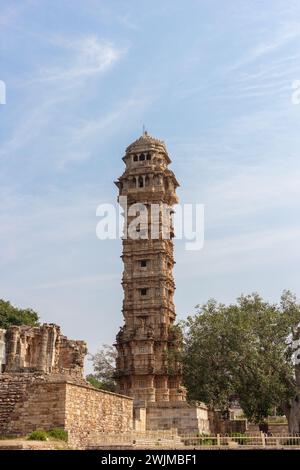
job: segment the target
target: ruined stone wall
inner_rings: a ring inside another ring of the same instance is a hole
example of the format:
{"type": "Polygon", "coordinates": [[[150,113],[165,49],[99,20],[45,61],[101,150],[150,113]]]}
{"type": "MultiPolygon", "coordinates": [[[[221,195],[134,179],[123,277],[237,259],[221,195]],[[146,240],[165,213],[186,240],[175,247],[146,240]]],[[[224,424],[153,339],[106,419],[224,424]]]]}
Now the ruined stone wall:
{"type": "Polygon", "coordinates": [[[100,433],[119,433],[126,432],[132,429],[133,407],[132,399],[127,397],[95,389],[88,384],[83,376],[84,357],[87,349],[85,342],[70,340],[61,334],[59,326],[52,324],[46,324],[37,327],[23,326],[13,326],[5,330],[0,330],[0,436],[23,436],[37,429],[48,430],[55,427],[65,428],[69,434],[71,447],[84,447],[88,437],[93,434],[96,438],[100,433]]]}
{"type": "Polygon", "coordinates": [[[74,377],[82,377],[84,358],[87,351],[86,342],[70,340],[61,334],[60,327],[54,324],[44,324],[40,326],[34,327],[24,325],[20,326],[12,326],[5,330],[0,330],[0,372],[14,373],[41,372],[48,374],[51,373],[60,373],[72,375],[74,377]]]}

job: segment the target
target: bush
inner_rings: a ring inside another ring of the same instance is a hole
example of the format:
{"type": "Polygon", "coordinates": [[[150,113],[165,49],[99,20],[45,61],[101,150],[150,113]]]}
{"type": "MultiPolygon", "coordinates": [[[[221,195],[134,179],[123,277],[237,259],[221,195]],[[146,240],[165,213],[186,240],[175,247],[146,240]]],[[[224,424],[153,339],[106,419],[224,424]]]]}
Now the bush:
{"type": "Polygon", "coordinates": [[[211,446],[216,444],[216,440],[211,438],[212,437],[208,434],[204,433],[200,434],[197,434],[197,437],[203,439],[198,439],[194,441],[194,445],[211,446]]]}
{"type": "Polygon", "coordinates": [[[94,387],[98,389],[102,389],[103,385],[93,374],[90,374],[86,376],[86,380],[94,387]]]}
{"type": "Polygon", "coordinates": [[[68,433],[62,428],[54,428],[47,432],[47,433],[49,437],[67,442],[68,440],[68,433]]]}
{"type": "Polygon", "coordinates": [[[46,441],[48,440],[48,436],[46,432],[43,430],[37,430],[30,433],[27,439],[30,440],[42,441],[46,441]]]}
{"type": "Polygon", "coordinates": [[[210,446],[214,445],[216,443],[215,440],[214,440],[210,438],[207,438],[200,440],[200,445],[206,446],[204,445],[210,446]]]}

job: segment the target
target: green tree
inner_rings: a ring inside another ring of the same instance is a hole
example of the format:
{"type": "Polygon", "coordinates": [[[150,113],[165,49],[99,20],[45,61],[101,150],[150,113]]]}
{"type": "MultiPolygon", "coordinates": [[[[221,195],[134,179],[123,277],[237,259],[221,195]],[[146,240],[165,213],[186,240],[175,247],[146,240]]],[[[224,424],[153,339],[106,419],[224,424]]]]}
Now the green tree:
{"type": "Polygon", "coordinates": [[[295,350],[292,342],[298,338],[300,318],[300,307],[295,298],[290,292],[286,291],[282,295],[280,304],[271,304],[263,300],[258,294],[239,297],[236,303],[226,306],[213,300],[198,308],[197,314],[187,319],[184,329],[183,367],[185,383],[190,398],[203,401],[213,408],[228,409],[231,396],[237,394],[246,417],[253,422],[262,423],[275,406],[286,410],[296,394],[295,370],[293,358],[295,350]]]}
{"type": "Polygon", "coordinates": [[[31,309],[20,309],[13,306],[9,301],[5,301],[0,298],[0,328],[6,329],[10,326],[15,325],[28,325],[37,326],[39,323],[39,317],[37,313],[31,309]]]}
{"type": "Polygon", "coordinates": [[[98,389],[103,389],[103,383],[98,380],[95,376],[94,374],[89,374],[86,376],[86,380],[94,387],[98,389]]]}
{"type": "Polygon", "coordinates": [[[115,378],[116,366],[116,362],[117,352],[114,346],[103,344],[101,348],[99,349],[95,355],[91,355],[90,359],[93,363],[94,373],[90,374],[86,377],[89,382],[95,387],[110,391],[116,391],[116,383],[115,378]]]}

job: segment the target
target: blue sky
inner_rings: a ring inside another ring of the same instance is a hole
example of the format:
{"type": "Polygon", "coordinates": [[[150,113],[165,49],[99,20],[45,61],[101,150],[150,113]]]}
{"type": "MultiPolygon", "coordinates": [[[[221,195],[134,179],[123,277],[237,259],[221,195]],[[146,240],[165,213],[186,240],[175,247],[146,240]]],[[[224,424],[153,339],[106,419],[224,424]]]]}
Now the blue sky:
{"type": "Polygon", "coordinates": [[[283,289],[287,287],[300,296],[300,206],[300,106],[292,103],[292,82],[300,79],[300,1],[211,0],[91,1],[6,1],[0,0],[0,77],[7,85],[7,104],[0,107],[0,296],[19,306],[36,308],[43,321],[59,323],[69,337],[87,340],[92,352],[103,343],[111,343],[121,323],[121,241],[99,241],[95,236],[97,204],[115,201],[118,193],[112,182],[123,172],[122,156],[126,146],[139,136],[144,123],[150,134],[165,140],[173,161],[172,168],[181,184],[178,194],[182,203],[205,203],[205,245],[201,252],[188,252],[181,241],[176,242],[176,302],[178,319],[194,312],[194,306],[212,297],[224,302],[231,302],[241,293],[259,292],[269,300],[278,300],[283,289]]]}

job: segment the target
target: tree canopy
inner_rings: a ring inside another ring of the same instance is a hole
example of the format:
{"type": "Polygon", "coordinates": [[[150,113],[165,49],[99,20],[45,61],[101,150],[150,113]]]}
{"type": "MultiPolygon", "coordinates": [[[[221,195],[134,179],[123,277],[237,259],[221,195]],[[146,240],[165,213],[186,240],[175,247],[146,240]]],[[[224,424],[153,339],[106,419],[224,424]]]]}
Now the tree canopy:
{"type": "Polygon", "coordinates": [[[114,346],[103,344],[101,348],[97,352],[95,355],[91,355],[91,359],[93,363],[94,373],[90,374],[86,377],[89,382],[94,386],[102,389],[112,391],[116,391],[116,383],[115,378],[116,362],[117,352],[114,346]]]}
{"type": "Polygon", "coordinates": [[[296,393],[295,373],[293,357],[295,350],[293,341],[299,337],[300,307],[295,298],[290,292],[286,291],[282,295],[280,304],[272,304],[265,301],[257,294],[242,296],[233,304],[227,306],[210,299],[204,306],[197,306],[197,315],[188,317],[184,325],[184,343],[183,362],[184,378],[190,399],[200,400],[212,407],[224,410],[228,409],[231,397],[237,395],[247,418],[258,423],[272,413],[273,406],[285,408],[296,393]]]}
{"type": "Polygon", "coordinates": [[[30,309],[20,309],[14,306],[8,301],[0,299],[0,328],[6,329],[10,326],[17,325],[26,325],[37,326],[39,323],[39,316],[34,310],[30,309]]]}

